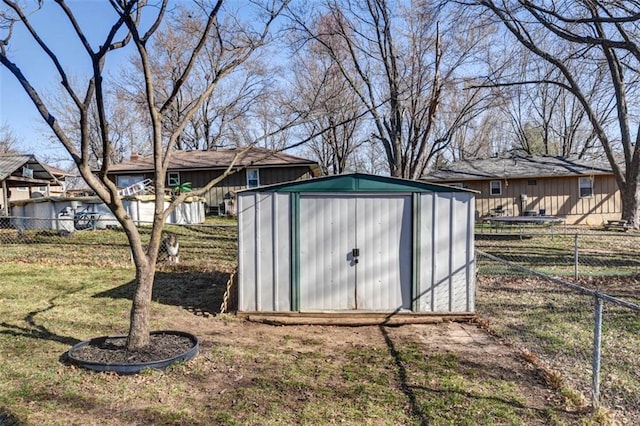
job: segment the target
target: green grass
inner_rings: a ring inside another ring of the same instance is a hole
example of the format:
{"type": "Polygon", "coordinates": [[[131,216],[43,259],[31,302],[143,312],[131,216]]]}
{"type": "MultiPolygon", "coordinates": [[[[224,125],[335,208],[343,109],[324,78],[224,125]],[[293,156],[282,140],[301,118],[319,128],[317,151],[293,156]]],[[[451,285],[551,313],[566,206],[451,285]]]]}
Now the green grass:
{"type": "MultiPolygon", "coordinates": [[[[0,229],[0,239],[3,249],[0,255],[0,262],[81,265],[96,267],[127,266],[131,265],[131,257],[127,238],[122,229],[107,229],[76,231],[69,237],[62,237],[52,230],[26,230],[22,235],[18,235],[15,229],[0,229]]],[[[198,264],[209,261],[212,253],[218,254],[217,264],[232,270],[236,262],[237,245],[236,240],[237,231],[236,227],[237,223],[234,219],[224,218],[208,218],[205,224],[180,226],[176,225],[166,225],[163,231],[176,234],[179,238],[181,250],[181,262],[190,267],[199,268],[198,264]]],[[[148,243],[150,228],[141,227],[140,232],[144,244],[148,243]]],[[[163,261],[162,254],[159,259],[163,261]]]]}
{"type": "MultiPolygon", "coordinates": [[[[575,275],[575,246],[577,233],[578,255],[578,276],[587,276],[634,275],[640,273],[640,259],[637,255],[637,248],[640,243],[640,233],[634,232],[627,233],[599,231],[583,227],[571,227],[566,232],[557,230],[554,235],[536,228],[521,235],[517,230],[512,232],[478,232],[483,228],[476,228],[475,241],[477,249],[535,271],[552,275],[571,276],[575,275]]],[[[501,272],[501,267],[494,271],[495,264],[480,257],[479,264],[482,273],[490,275],[509,272],[501,272]]]]}
{"type": "MultiPolygon", "coordinates": [[[[514,276],[480,276],[477,309],[483,319],[487,320],[493,330],[519,347],[526,348],[563,376],[573,389],[580,391],[588,399],[591,395],[591,374],[594,326],[593,302],[592,298],[548,282],[530,277],[514,276]]],[[[605,303],[602,340],[601,403],[634,423],[640,422],[640,377],[637,372],[640,343],[640,313],[627,308],[605,303]]],[[[609,276],[594,280],[585,280],[581,284],[640,305],[640,283],[637,279],[624,276],[609,276]]]]}
{"type": "MultiPolygon", "coordinates": [[[[518,347],[526,348],[564,376],[573,389],[565,392],[576,400],[576,389],[587,397],[591,396],[591,374],[594,318],[592,298],[552,283],[543,281],[526,272],[514,269],[480,255],[478,261],[479,283],[477,297],[477,311],[492,329],[518,347]]],[[[544,230],[529,229],[522,235],[510,235],[502,231],[490,233],[487,229],[477,228],[476,247],[482,251],[537,272],[574,281],[576,232],[578,248],[578,284],[640,305],[640,258],[637,254],[640,243],[640,233],[609,232],[581,227],[573,227],[553,235],[544,230]]],[[[619,416],[626,416],[631,423],[640,423],[640,377],[637,372],[638,358],[637,353],[640,346],[640,312],[605,302],[603,326],[601,385],[601,402],[619,416]]]]}
{"type": "MultiPolygon", "coordinates": [[[[78,232],[68,240],[27,230],[23,243],[6,244],[0,260],[0,425],[108,424],[221,424],[225,425],[342,424],[402,425],[557,424],[579,422],[590,417],[567,413],[552,401],[542,409],[531,407],[527,390],[514,376],[500,370],[499,360],[484,359],[472,360],[458,353],[426,346],[424,340],[397,328],[371,328],[336,330],[329,327],[276,327],[246,323],[231,315],[216,315],[229,275],[236,263],[236,231],[233,221],[223,220],[211,226],[167,227],[179,235],[182,251],[180,266],[159,265],[152,303],[152,328],[177,328],[196,333],[201,339],[201,354],[189,363],[175,364],[164,372],[150,371],[132,377],[93,373],[65,364],[61,358],[71,345],[87,338],[109,334],[126,333],[135,274],[120,230],[78,232]],[[496,361],[491,370],[487,370],[487,360],[496,361]],[[367,338],[356,337],[367,332],[367,338]]],[[[568,354],[575,341],[588,340],[586,334],[561,340],[553,339],[567,322],[583,322],[571,312],[562,317],[550,317],[529,296],[520,298],[533,306],[529,326],[552,353],[568,354]]],[[[481,293],[480,308],[492,316],[502,309],[506,315],[520,316],[520,307],[507,304],[501,289],[495,288],[496,295],[481,293]]],[[[605,323],[622,341],[638,331],[640,324],[620,318],[605,323]]],[[[633,372],[631,368],[607,376],[612,386],[626,387],[633,372]]],[[[495,324],[503,332],[508,332],[510,324],[495,324]]]]}
{"type": "MultiPolygon", "coordinates": [[[[174,365],[165,372],[150,371],[134,376],[119,376],[89,372],[60,362],[60,358],[70,346],[80,340],[101,335],[126,332],[130,300],[127,296],[134,274],[132,267],[87,268],[83,266],[22,263],[2,263],[0,267],[1,285],[0,322],[0,424],[53,425],[63,421],[67,424],[254,424],[269,425],[298,424],[309,425],[339,423],[413,425],[425,422],[433,425],[466,424],[539,424],[562,412],[552,406],[549,414],[527,407],[525,394],[508,379],[487,376],[482,367],[463,364],[456,354],[426,350],[422,342],[397,333],[395,328],[372,330],[376,338],[361,342],[335,341],[330,328],[294,327],[285,329],[236,321],[230,316],[205,316],[182,303],[183,293],[166,288],[152,307],[153,328],[178,327],[193,330],[202,338],[201,355],[187,363],[174,365]],[[381,332],[388,333],[386,344],[381,332]]],[[[181,270],[170,285],[203,295],[208,290],[183,280],[181,270]]]]}
{"type": "MultiPolygon", "coordinates": [[[[527,409],[519,390],[505,381],[486,379],[479,370],[475,379],[465,377],[469,372],[460,367],[454,354],[439,354],[425,359],[424,349],[416,342],[400,341],[397,360],[380,347],[360,346],[353,348],[331,364],[316,355],[300,356],[293,354],[281,356],[268,356],[254,367],[253,375],[258,377],[245,387],[226,395],[225,399],[232,411],[226,413],[225,418],[231,418],[234,412],[254,412],[243,419],[243,424],[280,424],[284,423],[317,424],[337,423],[358,424],[378,423],[387,424],[405,424],[420,423],[420,419],[428,419],[429,424],[524,424],[537,418],[537,413],[527,409]],[[399,383],[397,372],[399,365],[405,372],[404,383],[399,383]],[[275,366],[280,372],[276,379],[270,372],[275,366]],[[407,398],[412,406],[408,414],[406,408],[407,398]]],[[[250,359],[254,353],[245,353],[250,359]]],[[[236,359],[243,354],[234,353],[236,359]]]]}

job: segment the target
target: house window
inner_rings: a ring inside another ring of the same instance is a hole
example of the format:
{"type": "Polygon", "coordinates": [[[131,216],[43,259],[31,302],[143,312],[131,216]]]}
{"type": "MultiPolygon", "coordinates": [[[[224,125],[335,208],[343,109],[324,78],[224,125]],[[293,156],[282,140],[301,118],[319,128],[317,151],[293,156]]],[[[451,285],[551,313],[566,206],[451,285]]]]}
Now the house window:
{"type": "Polygon", "coordinates": [[[25,191],[25,192],[29,190],[29,188],[27,187],[16,187],[15,189],[18,191],[25,191]]]}
{"type": "Polygon", "coordinates": [[[180,186],[180,173],[178,172],[168,172],[167,177],[167,185],[170,187],[175,187],[180,186]]]}
{"type": "Polygon", "coordinates": [[[260,184],[259,174],[259,170],[257,169],[247,169],[247,187],[250,188],[254,188],[259,186],[260,184]]]}
{"type": "Polygon", "coordinates": [[[579,178],[579,196],[582,198],[587,198],[592,197],[594,192],[593,189],[593,178],[591,177],[588,177],[584,178],[579,178]]]}
{"type": "Polygon", "coordinates": [[[502,182],[500,181],[491,181],[490,184],[490,195],[502,195],[502,182]]]}
{"type": "Polygon", "coordinates": [[[536,186],[537,184],[537,180],[533,179],[529,179],[531,180],[528,180],[528,186],[536,186]]]}
{"type": "Polygon", "coordinates": [[[118,187],[125,188],[129,186],[133,185],[144,180],[144,176],[142,175],[119,175],[116,179],[116,184],[118,187]]]}

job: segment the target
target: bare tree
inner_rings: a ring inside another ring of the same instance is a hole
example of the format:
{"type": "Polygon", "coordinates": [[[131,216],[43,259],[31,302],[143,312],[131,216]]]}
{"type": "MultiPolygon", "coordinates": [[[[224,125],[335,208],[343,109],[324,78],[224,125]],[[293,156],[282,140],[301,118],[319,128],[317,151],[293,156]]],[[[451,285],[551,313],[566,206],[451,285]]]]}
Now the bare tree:
{"type": "Polygon", "coordinates": [[[340,69],[342,76],[357,95],[363,110],[368,111],[373,128],[371,136],[383,147],[390,175],[415,179],[424,173],[432,159],[448,147],[456,130],[486,106],[489,96],[487,92],[467,86],[473,53],[484,40],[482,29],[473,32],[475,37],[467,38],[466,33],[473,23],[464,10],[426,2],[398,3],[392,8],[386,0],[351,1],[328,0],[318,11],[306,17],[301,13],[292,13],[301,36],[318,44],[340,69]],[[459,93],[467,89],[466,103],[460,105],[450,93],[459,93]],[[328,20],[332,25],[318,25],[319,22],[328,20]]]}
{"type": "MultiPolygon", "coordinates": [[[[163,124],[163,131],[169,134],[180,125],[182,114],[198,96],[210,86],[215,86],[211,93],[201,104],[175,142],[176,148],[181,150],[212,149],[227,146],[246,146],[256,136],[255,132],[248,135],[242,134],[260,114],[259,106],[265,104],[270,96],[271,78],[273,67],[267,64],[258,51],[242,62],[234,65],[231,72],[224,72],[239,50],[230,48],[237,44],[240,49],[243,45],[242,32],[233,18],[241,12],[232,10],[236,5],[226,6],[224,15],[219,15],[216,37],[226,40],[226,47],[213,42],[205,44],[199,57],[194,61],[190,79],[184,82],[177,93],[172,94],[173,83],[190,59],[187,47],[193,44],[193,33],[200,19],[186,6],[178,4],[170,24],[157,30],[157,35],[149,45],[151,70],[157,82],[155,86],[155,99],[159,105],[171,96],[173,100],[167,109],[167,119],[163,124]]],[[[119,92],[131,103],[138,106],[138,112],[147,123],[144,73],[139,58],[134,55],[131,60],[133,66],[120,81],[119,92]]]]}
{"type": "MultiPolygon", "coordinates": [[[[513,150],[532,155],[559,155],[567,157],[572,156],[580,158],[597,154],[594,146],[596,142],[595,134],[582,106],[573,95],[560,86],[547,82],[562,79],[562,75],[550,63],[536,61],[536,56],[523,47],[515,51],[511,71],[506,78],[507,83],[495,83],[510,101],[501,106],[501,110],[508,119],[513,137],[513,150]],[[519,80],[527,84],[516,84],[519,80]]],[[[613,95],[602,91],[602,75],[604,69],[596,69],[599,75],[587,75],[577,72],[576,76],[584,90],[585,95],[590,102],[596,99],[613,99],[613,95]]],[[[598,112],[600,121],[608,124],[614,102],[610,102],[609,108],[601,108],[598,112]]]]}
{"type": "MultiPolygon", "coordinates": [[[[295,95],[297,99],[295,109],[310,110],[310,115],[305,126],[307,135],[320,134],[307,144],[306,149],[318,162],[324,174],[338,174],[355,169],[355,154],[362,142],[358,133],[362,125],[361,103],[358,99],[357,94],[343,77],[340,69],[321,45],[313,40],[298,48],[292,67],[295,75],[295,95]]],[[[331,20],[322,20],[317,24],[323,26],[332,26],[331,20]]],[[[323,37],[325,43],[334,44],[340,40],[328,40],[330,36],[323,37]]],[[[322,34],[330,34],[331,31],[321,29],[317,31],[322,34]]]]}
{"type": "Polygon", "coordinates": [[[529,83],[553,84],[572,94],[582,107],[611,166],[621,193],[622,203],[622,218],[637,228],[640,224],[638,180],[640,175],[640,121],[638,117],[638,94],[640,51],[638,24],[640,20],[640,5],[637,1],[615,2],[592,0],[569,0],[557,2],[501,1],[481,0],[475,3],[483,6],[493,14],[512,36],[538,58],[553,66],[559,75],[529,83]],[[600,93],[604,96],[589,96],[594,82],[582,77],[602,78],[600,93]],[[611,125],[603,118],[613,96],[616,121],[611,125]]]}
{"type": "Polygon", "coordinates": [[[244,120],[239,120],[238,125],[230,126],[230,140],[234,141],[236,146],[245,146],[259,139],[258,145],[273,151],[280,151],[286,149],[292,144],[291,139],[292,135],[289,124],[297,121],[302,116],[307,116],[306,112],[298,110],[293,111],[286,106],[291,102],[284,94],[283,88],[278,88],[274,81],[272,88],[261,96],[255,98],[252,105],[244,114],[244,120]]]}
{"type": "Polygon", "coordinates": [[[481,114],[458,129],[453,136],[447,153],[442,153],[440,162],[445,163],[447,158],[453,161],[463,160],[490,156],[501,149],[496,147],[496,139],[501,131],[500,124],[500,118],[496,116],[494,109],[481,114]]]}
{"type": "Polygon", "coordinates": [[[197,149],[210,150],[230,146],[244,146],[254,140],[238,136],[253,120],[253,110],[267,97],[265,80],[256,75],[239,74],[235,73],[226,84],[221,84],[210,98],[205,101],[186,129],[184,136],[180,142],[179,149],[197,149]]]}
{"type": "MultiPolygon", "coordinates": [[[[223,0],[194,3],[191,19],[193,37],[189,43],[180,46],[182,59],[167,79],[161,81],[154,72],[150,48],[160,28],[168,22],[168,0],[151,5],[144,0],[109,0],[114,16],[113,24],[96,48],[89,42],[82,24],[64,0],[57,1],[55,7],[59,7],[67,19],[56,24],[70,26],[80,42],[91,65],[91,73],[81,90],[76,90],[69,82],[70,70],[64,68],[58,57],[30,19],[31,13],[12,0],[3,0],[4,36],[0,49],[0,63],[12,73],[74,161],[84,179],[112,211],[127,235],[136,269],[136,285],[130,316],[130,327],[127,346],[132,351],[149,344],[151,295],[162,230],[166,219],[189,194],[184,193],[173,200],[168,208],[164,207],[164,197],[157,196],[149,245],[143,245],[139,231],[125,210],[115,184],[108,177],[113,149],[106,105],[107,83],[105,61],[113,53],[131,46],[139,62],[144,86],[144,102],[154,162],[156,194],[164,194],[166,172],[176,143],[192,119],[220,82],[254,55],[268,40],[272,23],[277,18],[285,4],[280,2],[268,2],[262,7],[252,1],[253,11],[260,9],[258,14],[244,18],[238,14],[233,16],[223,9],[223,0]],[[53,65],[67,94],[71,98],[80,130],[80,150],[60,125],[51,108],[43,99],[39,91],[9,55],[8,47],[16,25],[22,25],[53,65]],[[226,59],[212,69],[206,83],[194,98],[177,100],[182,95],[184,86],[194,75],[194,69],[208,49],[215,49],[226,59]],[[91,140],[89,126],[92,105],[95,105],[99,126],[99,138],[102,143],[102,159],[99,171],[95,175],[91,169],[91,140]]],[[[195,195],[203,194],[234,170],[233,161],[224,174],[196,192],[195,195]]]]}
{"type": "MultiPolygon", "coordinates": [[[[106,117],[109,124],[108,129],[111,148],[109,161],[113,164],[121,163],[132,151],[150,155],[150,135],[147,130],[148,126],[141,125],[141,117],[122,97],[120,91],[116,88],[112,91],[105,92],[104,99],[104,108],[106,117]]],[[[78,121],[76,108],[73,102],[64,89],[60,88],[57,93],[44,95],[60,126],[75,144],[77,150],[81,151],[82,127],[78,121]]],[[[87,112],[88,118],[87,127],[89,142],[89,163],[92,169],[100,169],[103,159],[103,146],[100,130],[100,118],[96,104],[90,104],[87,112]]],[[[55,136],[50,142],[55,145],[59,145],[59,139],[55,136]]],[[[46,134],[51,135],[47,124],[46,134]]]]}
{"type": "Polygon", "coordinates": [[[365,139],[356,152],[353,161],[354,165],[353,167],[355,171],[364,173],[375,174],[384,174],[387,168],[387,164],[385,160],[384,152],[381,145],[370,139],[365,139]]]}
{"type": "Polygon", "coordinates": [[[17,137],[7,122],[0,125],[0,153],[12,153],[17,152],[17,146],[20,144],[17,137]]]}

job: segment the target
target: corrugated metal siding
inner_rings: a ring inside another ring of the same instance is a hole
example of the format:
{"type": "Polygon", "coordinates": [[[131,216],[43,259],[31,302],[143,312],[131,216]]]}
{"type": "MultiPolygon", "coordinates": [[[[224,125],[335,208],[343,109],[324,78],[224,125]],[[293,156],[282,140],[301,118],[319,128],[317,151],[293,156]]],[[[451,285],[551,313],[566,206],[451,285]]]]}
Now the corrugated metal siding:
{"type": "Polygon", "coordinates": [[[356,208],[356,242],[360,252],[359,262],[356,268],[356,272],[357,309],[394,311],[400,309],[411,310],[412,244],[412,220],[411,199],[409,195],[387,195],[379,196],[358,196],[356,208]]]}
{"type": "Polygon", "coordinates": [[[370,194],[355,193],[301,194],[299,200],[299,267],[292,268],[291,236],[294,225],[288,193],[262,193],[247,192],[239,194],[239,310],[244,311],[290,311],[293,304],[289,294],[294,293],[292,271],[299,270],[299,310],[304,311],[329,311],[363,309],[381,311],[415,308],[416,312],[473,312],[475,308],[475,265],[473,239],[474,197],[468,193],[370,194]],[[359,264],[355,263],[351,255],[352,248],[360,248],[359,264]],[[415,280],[416,304],[412,304],[413,279],[415,280]]]}
{"type": "Polygon", "coordinates": [[[300,195],[300,307],[301,311],[326,310],[363,310],[392,311],[411,308],[411,196],[391,195],[350,195],[345,196],[327,195],[300,195]],[[361,252],[357,263],[351,254],[355,247],[361,252]]]}
{"type": "Polygon", "coordinates": [[[474,310],[470,304],[471,292],[475,290],[475,275],[473,245],[474,230],[473,225],[473,214],[467,194],[453,194],[450,205],[451,225],[449,258],[450,294],[450,312],[470,312],[474,310]]]}
{"type": "Polygon", "coordinates": [[[244,193],[238,197],[238,207],[243,212],[239,216],[239,277],[239,311],[289,311],[291,306],[290,291],[290,262],[291,218],[288,194],[270,193],[244,193]]]}
{"type": "Polygon", "coordinates": [[[418,280],[417,284],[418,312],[472,312],[475,308],[474,304],[475,292],[475,262],[473,240],[473,197],[467,194],[437,193],[420,194],[421,226],[418,237],[418,280]]]}
{"type": "Polygon", "coordinates": [[[309,195],[300,197],[300,311],[327,310],[340,310],[355,309],[355,286],[356,270],[353,262],[349,255],[351,249],[355,247],[355,231],[356,219],[355,214],[348,214],[355,209],[355,199],[348,196],[333,196],[309,195]]]}
{"type": "Polygon", "coordinates": [[[432,264],[434,269],[433,273],[434,279],[432,284],[434,288],[433,295],[433,301],[434,311],[441,312],[449,312],[451,304],[450,301],[450,278],[449,274],[450,266],[449,258],[451,255],[451,245],[450,240],[451,236],[452,220],[450,213],[451,201],[451,195],[447,194],[446,198],[434,195],[434,202],[432,216],[434,220],[433,237],[433,250],[432,254],[433,258],[432,264]]]}
{"type": "Polygon", "coordinates": [[[434,299],[435,287],[435,277],[434,273],[435,269],[435,231],[437,223],[433,214],[435,203],[435,198],[434,194],[419,194],[418,202],[420,206],[421,216],[419,220],[420,226],[417,230],[416,247],[417,252],[414,257],[416,260],[416,292],[415,296],[417,300],[415,304],[417,312],[433,312],[435,307],[434,299]]]}
{"type": "Polygon", "coordinates": [[[241,311],[252,311],[256,310],[256,278],[259,266],[256,262],[256,254],[257,250],[254,241],[257,230],[255,224],[255,194],[246,193],[238,197],[238,268],[239,272],[238,277],[238,309],[241,311]]]}

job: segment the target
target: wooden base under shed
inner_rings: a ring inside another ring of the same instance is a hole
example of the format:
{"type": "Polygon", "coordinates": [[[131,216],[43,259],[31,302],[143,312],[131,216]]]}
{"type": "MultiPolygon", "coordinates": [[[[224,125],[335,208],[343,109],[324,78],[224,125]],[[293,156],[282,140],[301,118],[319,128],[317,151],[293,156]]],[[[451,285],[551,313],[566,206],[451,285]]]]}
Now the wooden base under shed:
{"type": "Polygon", "coordinates": [[[476,319],[476,314],[472,313],[448,314],[425,314],[403,313],[365,313],[319,312],[308,313],[290,312],[282,313],[274,312],[270,313],[260,312],[238,312],[238,317],[247,319],[249,321],[273,325],[319,325],[342,326],[371,326],[375,325],[396,326],[412,324],[435,324],[447,321],[466,322],[476,319]]]}

